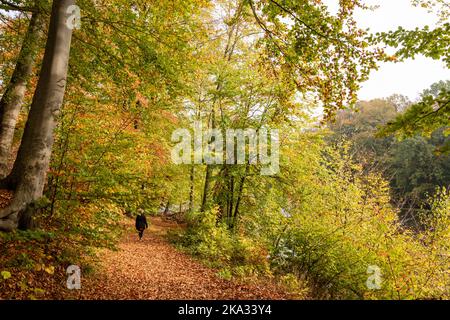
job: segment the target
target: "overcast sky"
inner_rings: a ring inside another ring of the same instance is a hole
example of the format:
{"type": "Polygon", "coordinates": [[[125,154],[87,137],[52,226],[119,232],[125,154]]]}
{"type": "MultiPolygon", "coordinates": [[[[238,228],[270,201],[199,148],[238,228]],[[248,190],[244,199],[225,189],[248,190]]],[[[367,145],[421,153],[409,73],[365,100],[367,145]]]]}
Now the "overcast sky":
{"type": "MultiPolygon", "coordinates": [[[[437,61],[419,56],[414,60],[410,59],[404,62],[398,63],[385,63],[381,64],[379,70],[372,72],[369,80],[362,85],[362,89],[359,96],[361,100],[367,100],[379,97],[385,97],[395,93],[399,93],[407,96],[414,101],[420,92],[435,82],[441,80],[450,80],[450,70],[445,68],[444,62],[437,61]]],[[[410,29],[427,25],[434,26],[436,21],[438,20],[436,16],[421,8],[413,7],[410,0],[363,0],[364,3],[370,5],[379,5],[379,8],[373,11],[362,10],[358,10],[355,17],[357,21],[362,28],[369,28],[374,32],[394,30],[399,26],[410,29]]],[[[338,0],[323,0],[327,4],[332,12],[337,9],[338,0]]]]}

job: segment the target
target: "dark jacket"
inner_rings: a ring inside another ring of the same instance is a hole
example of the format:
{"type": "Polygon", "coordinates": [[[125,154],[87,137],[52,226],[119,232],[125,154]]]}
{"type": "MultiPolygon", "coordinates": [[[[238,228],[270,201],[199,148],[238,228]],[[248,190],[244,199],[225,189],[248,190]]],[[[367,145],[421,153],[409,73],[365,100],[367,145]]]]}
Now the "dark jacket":
{"type": "Polygon", "coordinates": [[[136,216],[136,221],[135,225],[137,230],[144,229],[148,228],[148,224],[146,218],[144,214],[143,214],[136,216]]]}

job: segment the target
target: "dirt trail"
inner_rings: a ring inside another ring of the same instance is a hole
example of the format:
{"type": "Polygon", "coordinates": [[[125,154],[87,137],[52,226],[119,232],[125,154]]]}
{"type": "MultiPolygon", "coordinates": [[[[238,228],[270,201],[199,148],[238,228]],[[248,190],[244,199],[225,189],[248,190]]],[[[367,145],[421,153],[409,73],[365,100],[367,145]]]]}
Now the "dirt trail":
{"type": "Polygon", "coordinates": [[[130,231],[126,234],[119,245],[119,251],[104,251],[101,256],[102,274],[95,279],[86,282],[83,287],[81,298],[86,299],[285,299],[289,297],[276,286],[268,282],[247,284],[222,279],[217,276],[215,271],[204,266],[187,255],[174,248],[165,238],[166,231],[177,226],[175,223],[165,221],[160,218],[151,218],[150,228],[146,231],[143,239],[139,241],[131,220],[127,222],[127,226],[130,231]]]}

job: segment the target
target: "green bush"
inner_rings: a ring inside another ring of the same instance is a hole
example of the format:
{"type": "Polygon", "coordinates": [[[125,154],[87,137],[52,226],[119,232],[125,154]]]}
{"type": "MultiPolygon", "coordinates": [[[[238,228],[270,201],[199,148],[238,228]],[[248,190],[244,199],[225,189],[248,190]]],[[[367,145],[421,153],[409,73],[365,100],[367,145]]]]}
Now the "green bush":
{"type": "Polygon", "coordinates": [[[267,252],[261,245],[257,245],[255,241],[244,237],[230,231],[225,223],[221,223],[217,221],[218,212],[217,207],[202,213],[198,212],[188,213],[186,217],[188,228],[178,241],[192,254],[199,257],[213,266],[221,269],[230,267],[229,272],[236,276],[247,276],[253,274],[263,273],[268,271],[267,252]]]}
{"type": "MultiPolygon", "coordinates": [[[[348,169],[352,162],[342,163],[335,155],[333,162],[333,175],[325,175],[316,183],[316,191],[310,195],[294,194],[303,200],[292,212],[292,216],[285,223],[286,227],[278,235],[278,239],[271,252],[271,268],[281,274],[294,274],[299,277],[305,277],[313,288],[314,295],[319,298],[364,299],[424,299],[449,297],[450,270],[449,249],[448,196],[433,201],[432,211],[426,214],[429,230],[422,233],[414,233],[400,225],[396,213],[389,203],[387,183],[376,174],[361,174],[358,168],[348,169]],[[374,269],[379,270],[379,286],[370,286],[374,269]],[[323,201],[317,201],[318,193],[323,201]]],[[[305,179],[302,184],[312,183],[305,179]]]]}

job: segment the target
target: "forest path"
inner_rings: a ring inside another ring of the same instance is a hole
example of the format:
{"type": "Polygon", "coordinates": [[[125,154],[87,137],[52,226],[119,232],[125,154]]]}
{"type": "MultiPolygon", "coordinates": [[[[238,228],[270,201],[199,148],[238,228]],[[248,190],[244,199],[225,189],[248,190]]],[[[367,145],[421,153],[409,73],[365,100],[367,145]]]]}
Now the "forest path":
{"type": "Polygon", "coordinates": [[[251,299],[288,299],[288,295],[275,285],[269,282],[243,283],[234,280],[230,281],[218,277],[215,270],[209,268],[196,261],[188,255],[178,250],[169,243],[165,236],[168,230],[178,227],[176,223],[164,220],[158,216],[150,219],[150,225],[140,242],[134,228],[134,224],[131,219],[127,219],[127,231],[118,247],[119,251],[104,250],[101,254],[101,270],[100,275],[91,280],[84,283],[81,298],[86,299],[251,299]]]}

